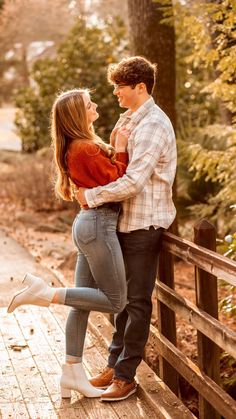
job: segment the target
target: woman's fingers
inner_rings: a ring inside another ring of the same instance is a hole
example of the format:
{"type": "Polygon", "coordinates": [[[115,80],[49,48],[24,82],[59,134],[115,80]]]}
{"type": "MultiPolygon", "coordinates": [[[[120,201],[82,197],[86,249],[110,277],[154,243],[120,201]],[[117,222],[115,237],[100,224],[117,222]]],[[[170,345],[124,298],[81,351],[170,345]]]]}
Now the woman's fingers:
{"type": "Polygon", "coordinates": [[[110,136],[110,143],[114,148],[115,144],[116,134],[117,134],[118,128],[114,128],[111,133],[110,136]]]}

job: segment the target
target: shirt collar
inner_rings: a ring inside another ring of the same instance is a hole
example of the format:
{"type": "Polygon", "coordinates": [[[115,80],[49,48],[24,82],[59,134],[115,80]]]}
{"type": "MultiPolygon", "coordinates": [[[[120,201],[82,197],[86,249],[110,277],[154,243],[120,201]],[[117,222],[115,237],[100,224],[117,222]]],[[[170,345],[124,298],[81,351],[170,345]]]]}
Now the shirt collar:
{"type": "Polygon", "coordinates": [[[133,113],[129,110],[120,115],[121,120],[122,119],[124,118],[129,119],[136,124],[142,119],[155,104],[153,97],[151,97],[146,101],[134,112],[133,113]]]}

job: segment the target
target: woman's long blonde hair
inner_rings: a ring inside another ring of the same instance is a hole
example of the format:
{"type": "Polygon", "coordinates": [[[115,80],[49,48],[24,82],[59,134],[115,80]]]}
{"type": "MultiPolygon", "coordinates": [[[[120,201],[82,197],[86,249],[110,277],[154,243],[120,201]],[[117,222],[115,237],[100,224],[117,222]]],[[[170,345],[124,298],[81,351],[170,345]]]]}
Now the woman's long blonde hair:
{"type": "Polygon", "coordinates": [[[115,150],[111,146],[107,144],[99,137],[95,134],[93,125],[89,125],[87,118],[86,110],[83,97],[84,93],[89,93],[88,89],[74,89],[62,93],[57,97],[53,105],[51,115],[51,130],[52,144],[54,152],[54,157],[56,169],[56,173],[55,190],[56,194],[65,200],[69,201],[73,200],[73,196],[72,183],[69,176],[67,166],[66,155],[68,148],[72,141],[76,140],[87,141],[91,141],[95,143],[105,152],[107,156],[114,160],[115,150]]]}

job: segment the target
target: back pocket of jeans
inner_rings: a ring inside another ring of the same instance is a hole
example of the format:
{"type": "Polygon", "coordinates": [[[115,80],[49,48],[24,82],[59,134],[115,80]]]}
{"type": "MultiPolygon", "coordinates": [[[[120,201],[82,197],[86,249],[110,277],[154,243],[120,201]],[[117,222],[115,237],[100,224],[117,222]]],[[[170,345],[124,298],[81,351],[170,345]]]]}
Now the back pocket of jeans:
{"type": "Polygon", "coordinates": [[[91,212],[87,212],[89,213],[85,213],[78,215],[75,223],[73,227],[73,237],[75,242],[80,243],[87,244],[96,239],[96,216],[95,214],[91,212]]]}

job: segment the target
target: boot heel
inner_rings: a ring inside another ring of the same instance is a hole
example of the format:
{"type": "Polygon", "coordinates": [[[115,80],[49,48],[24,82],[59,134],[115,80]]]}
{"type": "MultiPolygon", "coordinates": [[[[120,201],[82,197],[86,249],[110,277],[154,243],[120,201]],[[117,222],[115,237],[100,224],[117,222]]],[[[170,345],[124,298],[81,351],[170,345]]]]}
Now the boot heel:
{"type": "Polygon", "coordinates": [[[23,279],[22,282],[24,285],[28,285],[29,286],[31,285],[33,281],[32,280],[31,274],[27,273],[26,274],[23,279]]]}
{"type": "Polygon", "coordinates": [[[71,390],[69,389],[67,389],[63,387],[61,387],[61,398],[71,398],[71,390]]]}

